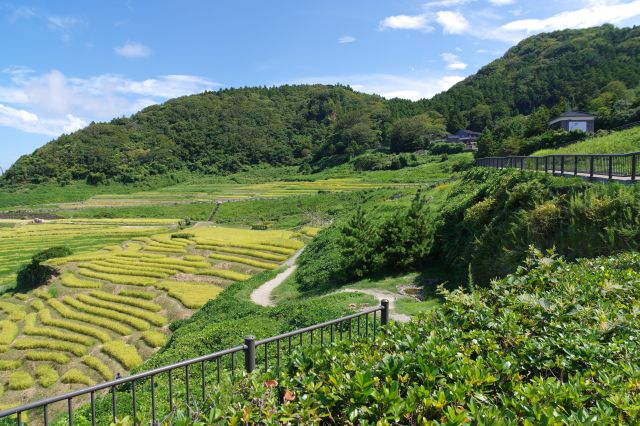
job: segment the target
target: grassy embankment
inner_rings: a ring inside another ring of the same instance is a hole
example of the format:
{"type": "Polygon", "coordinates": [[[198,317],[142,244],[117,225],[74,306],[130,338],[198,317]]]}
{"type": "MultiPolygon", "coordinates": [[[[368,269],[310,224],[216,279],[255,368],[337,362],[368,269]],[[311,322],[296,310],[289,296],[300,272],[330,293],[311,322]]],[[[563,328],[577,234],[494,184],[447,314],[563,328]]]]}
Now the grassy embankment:
{"type": "Polygon", "coordinates": [[[560,148],[540,150],[531,155],[538,156],[557,154],[611,154],[636,152],[640,151],[640,126],[633,128],[608,134],[601,136],[594,136],[583,141],[560,148]]]}

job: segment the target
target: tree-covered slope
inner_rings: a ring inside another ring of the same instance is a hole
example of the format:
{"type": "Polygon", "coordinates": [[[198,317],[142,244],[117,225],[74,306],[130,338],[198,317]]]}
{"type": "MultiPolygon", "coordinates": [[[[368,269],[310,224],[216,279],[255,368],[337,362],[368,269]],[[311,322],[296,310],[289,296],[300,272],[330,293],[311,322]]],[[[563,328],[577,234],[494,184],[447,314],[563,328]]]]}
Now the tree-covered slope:
{"type": "Polygon", "coordinates": [[[529,114],[539,107],[569,106],[575,109],[588,109],[590,101],[611,81],[620,81],[630,88],[640,85],[640,27],[618,29],[610,24],[599,27],[579,30],[566,30],[537,35],[526,39],[512,48],[502,57],[482,68],[477,73],[430,100],[422,101],[424,108],[434,109],[444,115],[451,130],[468,126],[480,131],[493,120],[501,117],[522,114],[529,114]]]}

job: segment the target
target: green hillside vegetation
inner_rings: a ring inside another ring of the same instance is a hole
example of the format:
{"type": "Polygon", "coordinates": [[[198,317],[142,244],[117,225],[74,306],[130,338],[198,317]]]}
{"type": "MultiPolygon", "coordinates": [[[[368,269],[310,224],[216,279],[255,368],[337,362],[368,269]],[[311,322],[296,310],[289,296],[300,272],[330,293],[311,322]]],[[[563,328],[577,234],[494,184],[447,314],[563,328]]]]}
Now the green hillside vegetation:
{"type": "Polygon", "coordinates": [[[611,133],[599,134],[586,140],[555,149],[539,150],[532,154],[538,156],[556,154],[616,154],[636,152],[640,151],[640,126],[629,129],[611,133]]]}

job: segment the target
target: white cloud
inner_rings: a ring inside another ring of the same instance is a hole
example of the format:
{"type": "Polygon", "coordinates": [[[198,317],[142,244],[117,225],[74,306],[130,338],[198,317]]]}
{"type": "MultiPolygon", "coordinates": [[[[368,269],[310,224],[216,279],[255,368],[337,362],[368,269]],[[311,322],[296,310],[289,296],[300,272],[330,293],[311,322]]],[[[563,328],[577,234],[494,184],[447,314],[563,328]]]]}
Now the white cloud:
{"type": "Polygon", "coordinates": [[[460,12],[454,11],[439,11],[436,15],[436,19],[439,24],[442,25],[444,33],[453,34],[460,34],[466,31],[469,27],[469,23],[466,19],[460,12]]]}
{"type": "Polygon", "coordinates": [[[450,53],[443,53],[441,56],[443,60],[447,65],[447,68],[453,70],[463,70],[467,68],[467,64],[461,61],[458,55],[450,53]]]}
{"type": "Polygon", "coordinates": [[[598,26],[608,22],[614,24],[640,15],[640,0],[624,3],[614,0],[593,0],[585,7],[580,9],[562,12],[544,19],[525,19],[513,21],[503,25],[495,32],[494,36],[515,40],[521,39],[529,35],[544,32],[573,28],[584,28],[598,26]]]}
{"type": "Polygon", "coordinates": [[[431,1],[423,5],[427,8],[443,7],[447,7],[458,6],[466,4],[475,0],[441,0],[437,1],[431,1]]]}
{"type": "Polygon", "coordinates": [[[50,29],[55,30],[65,31],[75,26],[80,23],[80,20],[72,16],[47,16],[47,22],[50,29]]]}
{"type": "Polygon", "coordinates": [[[416,30],[431,31],[433,28],[429,24],[427,15],[397,15],[384,18],[380,23],[380,29],[395,29],[416,30]]]}
{"type": "Polygon", "coordinates": [[[121,46],[114,47],[114,50],[118,55],[130,58],[137,58],[148,57],[151,53],[151,49],[147,46],[143,44],[136,42],[128,41],[121,46]]]}
{"type": "Polygon", "coordinates": [[[347,84],[355,90],[372,94],[377,94],[389,99],[396,97],[405,99],[416,100],[433,97],[436,94],[446,90],[458,82],[464,79],[464,77],[452,75],[438,76],[414,74],[410,75],[376,74],[367,74],[336,76],[329,76],[313,77],[296,80],[292,83],[301,84],[321,83],[328,84],[347,84]]]}
{"type": "Polygon", "coordinates": [[[499,6],[508,5],[515,3],[515,0],[489,0],[491,4],[499,6]]]}
{"type": "Polygon", "coordinates": [[[134,80],[118,75],[106,74],[85,78],[70,78],[56,70],[42,74],[37,74],[30,70],[17,68],[9,68],[0,73],[0,125],[12,127],[28,132],[53,136],[74,131],[85,126],[87,122],[111,119],[116,116],[129,115],[147,106],[175,97],[215,89],[222,85],[199,76],[185,75],[168,75],[142,80],[134,80]],[[8,81],[3,81],[2,76],[9,76],[8,81]]]}
{"type": "Polygon", "coordinates": [[[339,37],[337,40],[339,44],[345,44],[352,43],[356,41],[356,38],[350,35],[346,35],[339,37]]]}

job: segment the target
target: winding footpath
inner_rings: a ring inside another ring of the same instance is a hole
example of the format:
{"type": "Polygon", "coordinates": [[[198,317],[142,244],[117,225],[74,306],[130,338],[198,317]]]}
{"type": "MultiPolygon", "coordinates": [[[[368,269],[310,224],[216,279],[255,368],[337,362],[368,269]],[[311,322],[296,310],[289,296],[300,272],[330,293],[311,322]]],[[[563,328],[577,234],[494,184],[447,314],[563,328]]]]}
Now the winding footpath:
{"type": "Polygon", "coordinates": [[[271,295],[274,289],[276,288],[295,272],[297,268],[296,261],[304,249],[300,249],[296,254],[282,264],[289,267],[272,279],[266,282],[252,292],[250,296],[251,300],[256,304],[267,307],[275,305],[272,300],[271,295]]]}

